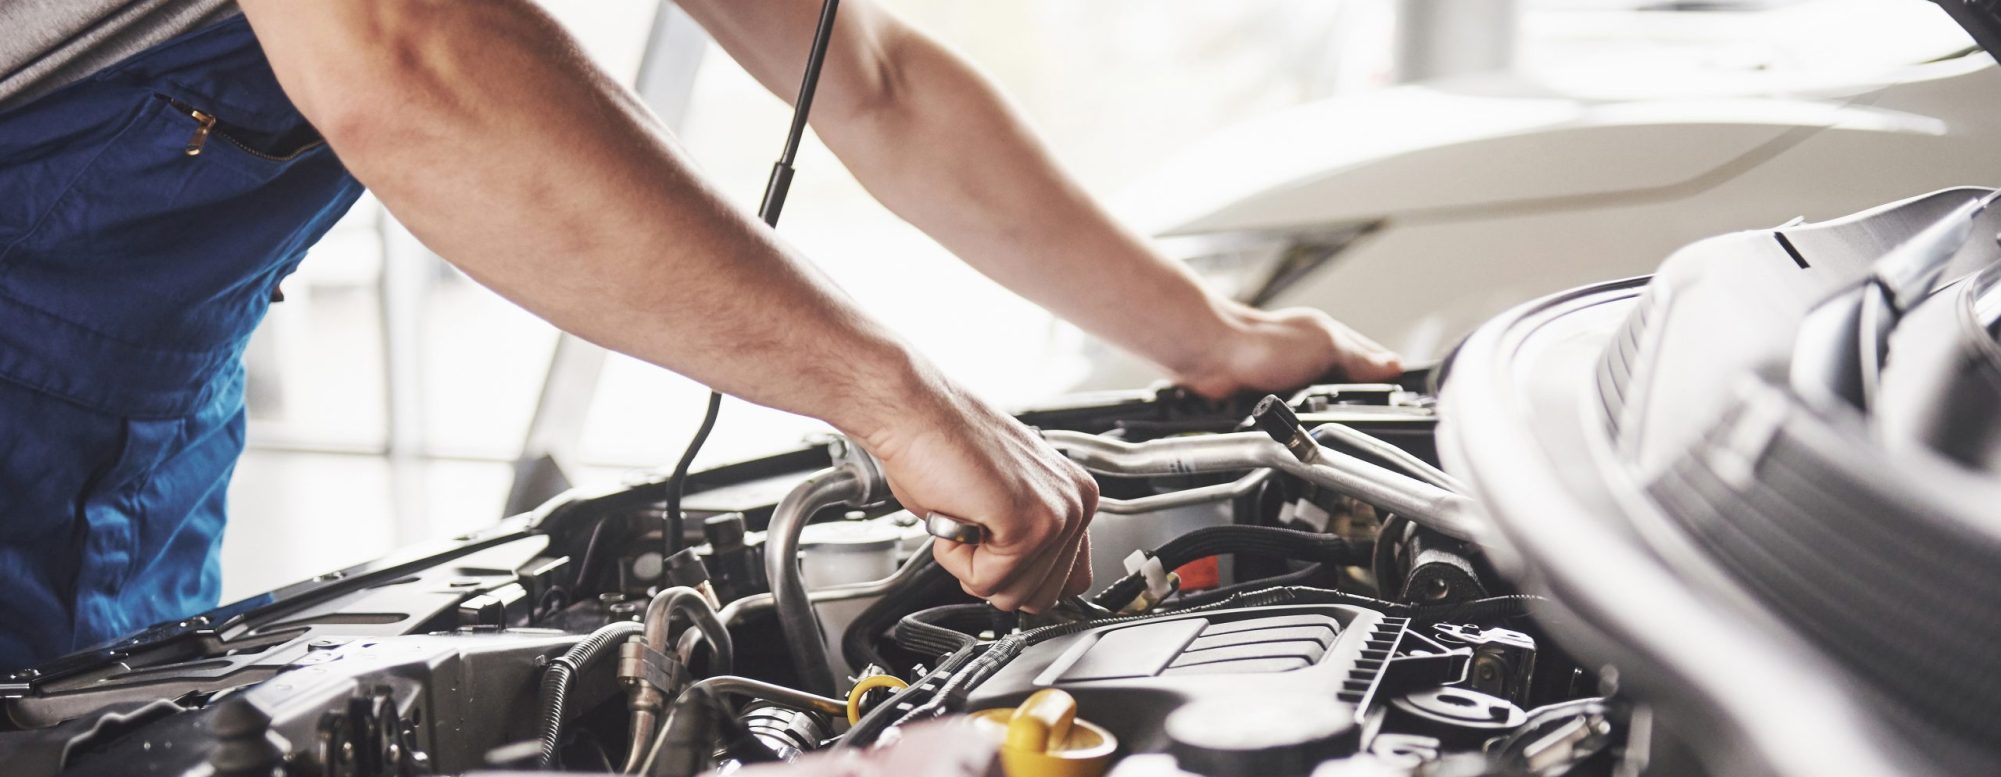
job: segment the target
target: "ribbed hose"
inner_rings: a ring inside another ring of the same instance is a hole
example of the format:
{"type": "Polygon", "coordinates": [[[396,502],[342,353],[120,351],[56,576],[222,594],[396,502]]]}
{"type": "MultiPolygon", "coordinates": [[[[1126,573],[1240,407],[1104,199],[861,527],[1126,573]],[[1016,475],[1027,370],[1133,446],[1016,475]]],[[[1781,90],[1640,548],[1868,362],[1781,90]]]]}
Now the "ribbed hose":
{"type": "Polygon", "coordinates": [[[564,719],[567,713],[567,695],[573,676],[605,655],[616,651],[618,645],[643,630],[639,623],[620,621],[599,628],[552,661],[542,676],[538,701],[538,712],[540,749],[537,760],[538,767],[546,769],[557,766],[557,754],[562,739],[564,719]]]}
{"type": "Polygon", "coordinates": [[[937,595],[955,589],[958,582],[927,553],[913,562],[921,565],[910,581],[887,592],[861,612],[843,633],[841,646],[851,670],[858,672],[867,665],[887,666],[888,662],[876,649],[875,640],[902,612],[906,612],[937,595]]]}
{"type": "MultiPolygon", "coordinates": [[[[1162,545],[1153,554],[1169,570],[1205,557],[1227,554],[1248,554],[1342,566],[1362,565],[1368,562],[1373,550],[1372,542],[1353,542],[1331,535],[1260,526],[1217,526],[1195,530],[1162,545]]],[[[1114,610],[1123,608],[1145,589],[1145,577],[1139,573],[1133,573],[1112,583],[1092,599],[1097,605],[1114,610]]]]}
{"type": "Polygon", "coordinates": [[[898,621],[892,636],[898,646],[913,652],[931,655],[941,655],[955,652],[973,644],[977,641],[973,634],[983,629],[986,624],[991,622],[990,611],[985,604],[955,604],[931,608],[911,613],[898,621]]]}

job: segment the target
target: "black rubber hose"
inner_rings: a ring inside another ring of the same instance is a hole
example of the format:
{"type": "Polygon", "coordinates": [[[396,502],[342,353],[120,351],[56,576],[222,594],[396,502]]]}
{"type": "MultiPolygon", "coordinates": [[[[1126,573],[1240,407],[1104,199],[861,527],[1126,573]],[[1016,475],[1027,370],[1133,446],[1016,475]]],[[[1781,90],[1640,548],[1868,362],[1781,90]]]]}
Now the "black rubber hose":
{"type": "MultiPolygon", "coordinates": [[[[1227,554],[1248,554],[1345,566],[1366,564],[1373,554],[1372,542],[1351,542],[1338,536],[1270,527],[1233,525],[1202,528],[1183,535],[1159,547],[1153,554],[1169,570],[1205,557],[1227,554]]],[[[1112,583],[1094,597],[1093,601],[1100,606],[1114,610],[1122,609],[1145,589],[1145,578],[1139,573],[1133,573],[1112,583]]]]}
{"type": "Polygon", "coordinates": [[[889,591],[868,606],[854,619],[843,633],[841,645],[851,671],[858,673],[867,665],[888,666],[888,662],[876,648],[876,639],[896,622],[900,613],[907,612],[938,595],[956,589],[958,581],[927,554],[916,563],[923,565],[911,580],[889,591]]]}
{"type": "Polygon", "coordinates": [[[953,653],[978,642],[973,635],[987,628],[991,621],[991,611],[987,605],[974,603],[946,605],[918,611],[907,615],[898,621],[893,633],[893,638],[897,645],[913,652],[934,655],[953,653]]]}
{"type": "Polygon", "coordinates": [[[552,661],[542,676],[538,701],[538,717],[540,749],[537,760],[538,766],[545,769],[557,766],[557,754],[560,746],[567,709],[569,687],[574,676],[606,655],[616,651],[617,646],[643,630],[639,623],[620,621],[599,628],[552,661]]]}

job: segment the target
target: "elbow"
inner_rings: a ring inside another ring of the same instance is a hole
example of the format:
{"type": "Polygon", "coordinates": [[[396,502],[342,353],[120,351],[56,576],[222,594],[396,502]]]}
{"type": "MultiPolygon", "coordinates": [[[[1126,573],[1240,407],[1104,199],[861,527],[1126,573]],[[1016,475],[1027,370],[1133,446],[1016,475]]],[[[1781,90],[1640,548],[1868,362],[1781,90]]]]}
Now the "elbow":
{"type": "Polygon", "coordinates": [[[828,105],[815,107],[831,128],[864,127],[880,128],[896,124],[909,117],[917,106],[913,92],[917,84],[913,77],[924,70],[925,47],[936,45],[909,30],[892,28],[875,32],[865,40],[865,55],[854,60],[854,66],[840,71],[842,77],[838,91],[829,95],[828,105]]]}
{"type": "Polygon", "coordinates": [[[462,31],[453,28],[464,20],[440,18],[453,12],[433,2],[358,2],[324,38],[292,53],[271,52],[272,63],[296,108],[342,156],[365,153],[384,142],[436,123],[437,112],[456,104],[451,87],[466,69],[462,31]]]}

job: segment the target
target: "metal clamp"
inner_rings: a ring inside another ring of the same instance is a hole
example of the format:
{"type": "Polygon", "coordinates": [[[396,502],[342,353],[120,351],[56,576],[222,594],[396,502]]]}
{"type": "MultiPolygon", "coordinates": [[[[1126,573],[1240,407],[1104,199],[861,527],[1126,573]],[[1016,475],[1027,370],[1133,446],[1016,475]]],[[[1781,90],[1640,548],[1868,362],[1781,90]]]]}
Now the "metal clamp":
{"type": "Polygon", "coordinates": [[[642,640],[635,639],[620,645],[617,675],[627,686],[642,686],[651,688],[664,696],[671,696],[691,681],[691,677],[685,665],[675,658],[655,650],[645,644],[642,640]]]}

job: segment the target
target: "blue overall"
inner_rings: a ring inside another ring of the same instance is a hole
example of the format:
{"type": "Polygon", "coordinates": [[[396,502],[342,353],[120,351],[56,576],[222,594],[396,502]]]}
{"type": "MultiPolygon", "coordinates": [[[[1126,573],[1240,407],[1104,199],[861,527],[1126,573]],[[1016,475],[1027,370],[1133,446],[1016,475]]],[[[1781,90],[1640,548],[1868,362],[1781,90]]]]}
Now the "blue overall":
{"type": "Polygon", "coordinates": [[[219,593],[218,559],[228,482],[244,443],[243,349],[282,280],[363,191],[284,95],[248,25],[240,17],[172,39],[56,92],[0,114],[0,670],[25,666],[215,606],[219,593]]]}

